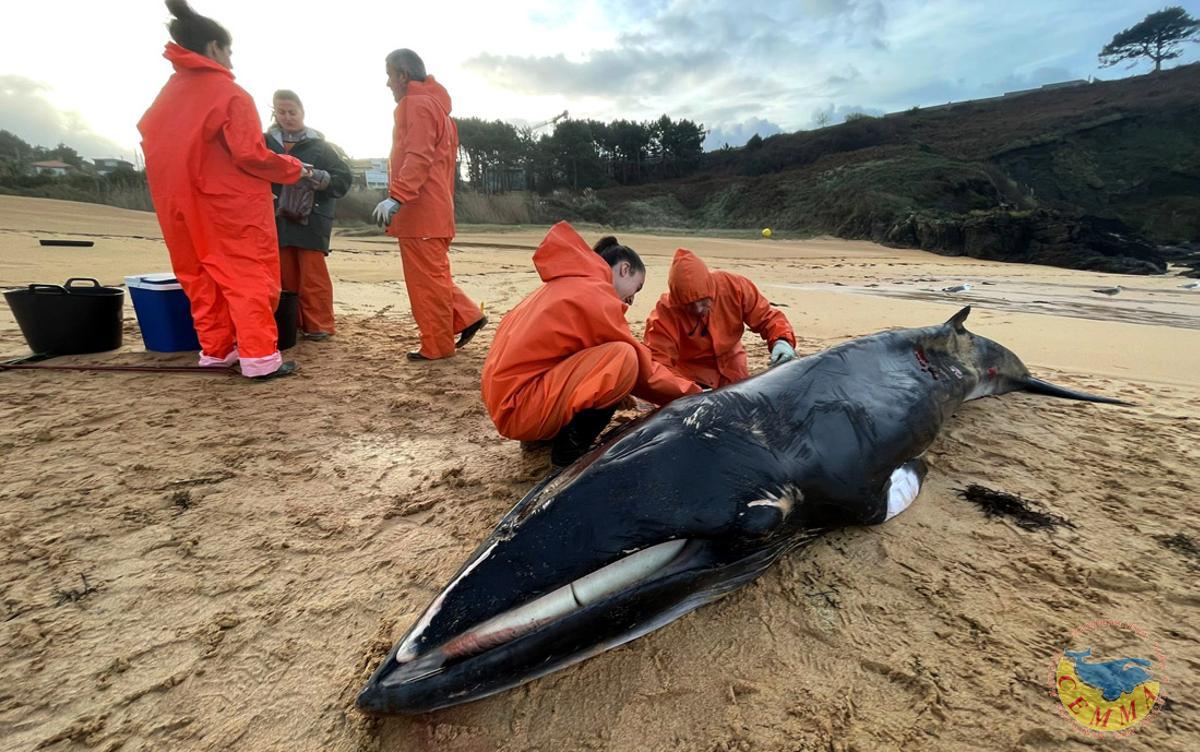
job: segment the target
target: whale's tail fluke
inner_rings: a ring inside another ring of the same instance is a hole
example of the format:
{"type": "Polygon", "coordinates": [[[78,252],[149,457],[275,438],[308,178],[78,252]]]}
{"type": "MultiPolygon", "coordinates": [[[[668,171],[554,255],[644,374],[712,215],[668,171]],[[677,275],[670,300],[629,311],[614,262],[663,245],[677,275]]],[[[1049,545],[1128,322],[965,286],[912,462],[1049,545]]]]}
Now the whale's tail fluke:
{"type": "Polygon", "coordinates": [[[1024,381],[1022,385],[1026,391],[1062,398],[1099,403],[1133,406],[1133,403],[1113,398],[1096,395],[1069,389],[1029,376],[1024,381]]]}

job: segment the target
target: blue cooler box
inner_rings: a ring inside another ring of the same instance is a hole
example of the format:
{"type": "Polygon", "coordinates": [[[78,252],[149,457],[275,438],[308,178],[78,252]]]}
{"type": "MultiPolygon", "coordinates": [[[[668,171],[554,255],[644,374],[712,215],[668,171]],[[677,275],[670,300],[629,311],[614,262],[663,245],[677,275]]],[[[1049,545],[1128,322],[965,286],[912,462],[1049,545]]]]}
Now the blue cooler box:
{"type": "Polygon", "coordinates": [[[160,352],[199,351],[200,347],[190,311],[190,303],[174,275],[170,273],[158,273],[124,277],[129,290],[146,350],[160,352]]]}

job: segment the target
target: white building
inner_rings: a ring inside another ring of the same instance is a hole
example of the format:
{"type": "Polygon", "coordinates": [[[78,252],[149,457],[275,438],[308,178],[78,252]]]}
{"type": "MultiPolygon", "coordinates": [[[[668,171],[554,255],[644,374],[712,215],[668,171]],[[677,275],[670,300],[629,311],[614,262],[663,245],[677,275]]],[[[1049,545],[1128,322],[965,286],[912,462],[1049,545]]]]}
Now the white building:
{"type": "Polygon", "coordinates": [[[31,166],[35,174],[40,175],[45,175],[58,177],[67,175],[69,171],[73,169],[70,165],[58,160],[50,160],[48,161],[34,162],[31,166]]]}
{"type": "Polygon", "coordinates": [[[106,176],[117,170],[134,170],[134,165],[130,162],[117,158],[101,158],[93,160],[97,173],[103,176],[106,176]]]}
{"type": "Polygon", "coordinates": [[[349,163],[356,179],[356,183],[369,189],[386,189],[388,184],[388,160],[384,158],[354,159],[349,163]]]}

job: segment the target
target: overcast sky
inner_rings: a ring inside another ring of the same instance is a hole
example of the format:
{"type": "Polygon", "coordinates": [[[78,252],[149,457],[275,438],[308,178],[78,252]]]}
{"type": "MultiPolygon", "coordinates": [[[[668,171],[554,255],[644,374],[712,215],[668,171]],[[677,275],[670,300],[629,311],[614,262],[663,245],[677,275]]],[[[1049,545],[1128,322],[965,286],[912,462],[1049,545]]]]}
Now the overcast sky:
{"type": "MultiPolygon", "coordinates": [[[[1149,71],[1150,64],[1099,69],[1096,54],[1112,36],[1165,4],[1142,0],[782,0],[776,2],[695,0],[519,0],[507,2],[440,2],[193,0],[193,8],[220,21],[233,35],[234,74],[258,102],[265,124],[275,88],[293,88],[305,101],[308,122],[356,157],[387,155],[393,102],[385,86],[384,55],[396,47],[411,47],[424,57],[428,69],[450,90],[456,115],[536,123],[567,109],[574,118],[647,119],[663,114],[697,120],[711,130],[707,146],[739,145],[752,135],[811,128],[817,111],[831,112],[833,123],[850,111],[878,113],[992,95],[1051,82],[1088,77],[1117,78],[1149,71]]],[[[156,0],[30,2],[5,0],[5,44],[0,46],[0,126],[31,142],[51,146],[62,140],[88,157],[131,155],[139,141],[135,124],[171,72],[160,51],[167,40],[165,6],[156,0]]],[[[1190,44],[1179,63],[1200,60],[1200,45],[1190,44]]],[[[1185,0],[1183,8],[1200,17],[1200,0],[1185,0]]]]}

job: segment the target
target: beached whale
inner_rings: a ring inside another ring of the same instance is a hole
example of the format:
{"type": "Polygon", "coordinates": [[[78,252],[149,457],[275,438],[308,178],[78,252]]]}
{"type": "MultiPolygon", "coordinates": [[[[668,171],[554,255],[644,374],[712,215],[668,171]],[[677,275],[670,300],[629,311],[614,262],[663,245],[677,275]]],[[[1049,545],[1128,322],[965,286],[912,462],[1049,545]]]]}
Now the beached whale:
{"type": "Polygon", "coordinates": [[[1057,387],[1032,377],[1017,356],[998,344],[964,329],[969,306],[939,326],[891,331],[856,339],[715,391],[680,399],[628,428],[530,492],[503,519],[382,662],[358,697],[358,707],[372,713],[417,713],[474,700],[539,677],[650,632],[756,578],[781,555],[834,527],[881,523],[902,511],[915,500],[926,470],[921,458],[944,422],[964,400],[1019,390],[1098,402],[1119,402],[1057,387]]]}

